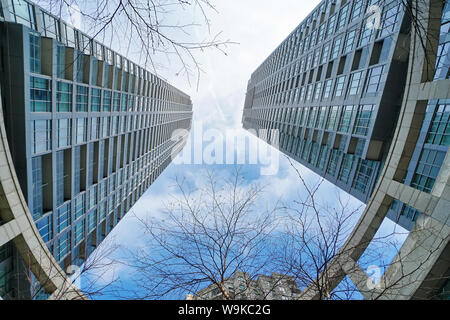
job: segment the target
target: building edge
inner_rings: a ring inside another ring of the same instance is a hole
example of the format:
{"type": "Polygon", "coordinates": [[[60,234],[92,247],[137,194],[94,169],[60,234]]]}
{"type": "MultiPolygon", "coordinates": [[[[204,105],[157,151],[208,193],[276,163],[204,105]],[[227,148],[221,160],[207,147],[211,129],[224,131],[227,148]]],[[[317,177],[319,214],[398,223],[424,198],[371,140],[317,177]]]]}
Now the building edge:
{"type": "Polygon", "coordinates": [[[36,277],[44,289],[51,294],[50,299],[55,299],[70,300],[79,299],[84,300],[86,298],[80,290],[76,288],[56,261],[41,238],[27,205],[18,181],[7,138],[3,114],[2,95],[0,87],[0,195],[0,217],[4,224],[0,225],[0,246],[12,241],[22,258],[28,260],[31,271],[36,277]]]}

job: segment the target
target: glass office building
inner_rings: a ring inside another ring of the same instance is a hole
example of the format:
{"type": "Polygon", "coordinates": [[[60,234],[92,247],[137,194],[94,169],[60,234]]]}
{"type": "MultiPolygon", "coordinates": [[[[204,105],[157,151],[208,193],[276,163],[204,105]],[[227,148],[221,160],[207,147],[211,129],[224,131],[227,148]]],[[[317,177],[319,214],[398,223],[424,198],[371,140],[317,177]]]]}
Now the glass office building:
{"type": "MultiPolygon", "coordinates": [[[[388,154],[405,91],[410,45],[411,20],[400,0],[324,0],[314,10],[253,73],[249,81],[243,114],[243,126],[247,129],[278,129],[280,136],[280,150],[329,181],[365,203],[369,201],[388,154]]],[[[448,101],[432,100],[429,104],[421,138],[418,143],[415,158],[412,162],[404,183],[420,190],[431,191],[450,144],[448,137],[450,130],[448,101]]],[[[449,78],[449,1],[444,2],[441,37],[436,66],[436,81],[449,78]]],[[[388,217],[411,230],[419,212],[409,212],[409,208],[395,201],[388,217]]]]}
{"type": "MultiPolygon", "coordinates": [[[[191,129],[192,107],[190,97],[161,79],[28,1],[18,0],[0,0],[0,31],[1,55],[0,78],[5,124],[12,156],[22,190],[41,237],[61,267],[82,264],[170,163],[174,154],[182,150],[180,143],[172,140],[172,133],[177,129],[191,129]]],[[[6,245],[0,248],[0,266],[5,266],[0,274],[0,286],[6,280],[10,264],[6,262],[14,250],[6,245]]]]}

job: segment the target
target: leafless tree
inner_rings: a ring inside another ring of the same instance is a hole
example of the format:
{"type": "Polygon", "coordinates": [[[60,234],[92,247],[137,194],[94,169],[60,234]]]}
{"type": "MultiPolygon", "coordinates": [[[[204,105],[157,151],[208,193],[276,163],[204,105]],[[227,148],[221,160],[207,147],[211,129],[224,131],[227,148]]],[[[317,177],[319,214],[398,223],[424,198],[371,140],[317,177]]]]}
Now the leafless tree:
{"type": "Polygon", "coordinates": [[[226,54],[226,47],[231,41],[222,39],[221,32],[212,33],[210,15],[217,13],[212,0],[98,0],[94,1],[80,0],[42,0],[36,2],[60,18],[68,15],[77,15],[81,17],[83,30],[94,36],[94,39],[107,44],[113,49],[120,49],[125,50],[128,57],[131,52],[137,55],[146,68],[150,68],[157,74],[161,66],[156,57],[161,53],[173,67],[175,62],[180,68],[175,74],[186,76],[189,82],[195,76],[198,85],[202,69],[196,54],[207,49],[214,49],[226,54]],[[202,39],[197,39],[196,32],[200,27],[208,27],[208,36],[202,39]],[[194,10],[200,12],[201,18],[196,21],[194,10]]]}
{"type": "MultiPolygon", "coordinates": [[[[410,261],[419,259],[413,252],[405,255],[398,255],[405,239],[409,232],[394,224],[393,230],[386,230],[378,234],[366,243],[359,243],[357,247],[349,246],[346,242],[361,215],[363,207],[351,203],[340,197],[335,202],[332,197],[324,199],[318,195],[324,181],[320,179],[314,184],[308,183],[296,165],[288,158],[289,162],[296,173],[302,188],[296,200],[284,206],[287,212],[284,232],[280,235],[277,263],[279,272],[289,275],[295,278],[301,290],[308,288],[314,288],[319,300],[350,300],[360,298],[361,294],[374,300],[396,295],[397,297],[405,285],[405,280],[411,281],[406,285],[419,280],[414,277],[420,272],[420,265],[414,268],[406,267],[410,261]],[[350,277],[342,277],[342,272],[335,269],[336,265],[340,267],[348,262],[345,272],[348,276],[356,273],[363,283],[353,283],[350,277]],[[350,258],[351,253],[361,246],[366,248],[359,261],[353,264],[350,258]],[[383,276],[386,270],[393,267],[398,269],[398,276],[393,280],[383,276]],[[359,277],[363,271],[367,277],[359,277]],[[366,271],[363,266],[369,267],[366,271]]],[[[446,243],[446,239],[442,239],[441,244],[420,258],[424,262],[429,258],[446,243]]],[[[434,233],[439,232],[426,225],[420,232],[434,233]]],[[[442,282],[447,278],[440,278],[442,282]]]]}
{"type": "MultiPolygon", "coordinates": [[[[425,64],[427,71],[428,81],[433,80],[436,64],[436,54],[439,49],[439,45],[440,35],[439,31],[442,20],[442,14],[436,14],[444,8],[446,0],[399,0],[398,6],[400,7],[400,10],[406,17],[407,26],[404,31],[409,34],[414,33],[415,36],[413,40],[416,45],[424,52],[425,64]],[[432,9],[434,13],[430,13],[432,9]]],[[[387,8],[392,8],[394,4],[388,0],[380,0],[376,5],[383,9],[388,16],[387,8]]],[[[416,53],[414,48],[412,48],[412,57],[416,53]]],[[[390,17],[381,17],[389,22],[390,17]]]]}
{"type": "Polygon", "coordinates": [[[147,299],[170,298],[183,298],[188,294],[196,295],[198,291],[207,287],[216,288],[220,298],[227,300],[234,299],[245,293],[245,289],[231,290],[226,284],[236,273],[246,272],[248,281],[254,280],[269,269],[271,259],[268,254],[272,239],[271,235],[277,225],[275,217],[276,208],[270,209],[258,206],[258,202],[264,193],[264,188],[257,184],[246,185],[240,168],[236,168],[232,177],[221,177],[206,170],[204,181],[198,186],[192,188],[186,180],[177,178],[175,187],[178,192],[171,199],[161,217],[154,217],[146,219],[138,218],[144,229],[144,246],[132,252],[128,263],[135,271],[134,282],[139,288],[138,298],[147,299]]]}
{"type": "Polygon", "coordinates": [[[326,270],[333,260],[336,259],[342,247],[353,228],[356,220],[362,212],[362,207],[351,205],[348,199],[337,196],[337,201],[333,205],[329,205],[332,195],[324,201],[319,196],[323,180],[319,180],[312,186],[305,180],[298,167],[288,158],[291,166],[296,172],[300,187],[297,198],[293,202],[285,204],[286,216],[285,214],[284,232],[280,234],[280,247],[277,261],[280,272],[292,275],[298,283],[301,290],[313,284],[319,293],[319,299],[332,299],[337,298],[350,299],[355,292],[355,288],[349,283],[335,291],[329,289],[328,284],[333,282],[332,274],[326,274],[326,270]],[[325,272],[325,276],[319,276],[325,272]]]}

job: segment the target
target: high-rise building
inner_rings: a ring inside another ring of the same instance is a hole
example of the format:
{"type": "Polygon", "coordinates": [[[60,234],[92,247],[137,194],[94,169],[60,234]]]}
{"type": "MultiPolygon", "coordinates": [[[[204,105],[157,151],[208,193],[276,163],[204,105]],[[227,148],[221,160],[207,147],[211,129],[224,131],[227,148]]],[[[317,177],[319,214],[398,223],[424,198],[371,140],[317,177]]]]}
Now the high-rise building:
{"type": "MultiPolygon", "coordinates": [[[[232,276],[224,281],[224,285],[225,289],[233,300],[294,300],[299,297],[301,292],[294,278],[293,277],[274,273],[270,276],[262,275],[258,276],[256,279],[252,279],[248,273],[242,272],[237,272],[232,276]]],[[[214,284],[213,284],[193,295],[188,294],[185,300],[226,300],[221,290],[214,284]]]]}
{"type": "MultiPolygon", "coordinates": [[[[243,115],[243,126],[247,129],[278,129],[280,137],[279,147],[281,151],[324,178],[365,203],[369,201],[387,158],[405,93],[410,51],[411,18],[406,12],[404,3],[399,0],[323,0],[313,11],[254,72],[249,80],[243,115]]],[[[449,101],[436,98],[428,101],[428,109],[414,156],[404,183],[422,191],[430,193],[437,178],[450,144],[449,101]]],[[[435,80],[449,79],[449,1],[444,1],[441,36],[436,63],[435,80]]],[[[395,200],[388,217],[408,229],[412,228],[420,212],[395,200]]],[[[425,36],[433,37],[424,30],[425,36]]]]}
{"type": "MultiPolygon", "coordinates": [[[[0,77],[4,122],[14,167],[24,196],[41,238],[63,270],[72,265],[81,265],[170,163],[174,155],[184,146],[171,138],[176,129],[191,129],[192,107],[190,97],[161,79],[32,3],[24,0],[0,0],[0,77]]],[[[11,286],[7,278],[14,273],[14,243],[0,243],[0,297],[17,296],[17,286],[11,286]]]]}

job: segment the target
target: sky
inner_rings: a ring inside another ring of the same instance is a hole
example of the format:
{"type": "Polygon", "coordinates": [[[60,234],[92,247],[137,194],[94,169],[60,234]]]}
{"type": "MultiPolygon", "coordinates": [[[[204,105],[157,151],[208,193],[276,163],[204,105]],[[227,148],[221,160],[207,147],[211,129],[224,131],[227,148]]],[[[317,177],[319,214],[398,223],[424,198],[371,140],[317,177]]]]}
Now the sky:
{"type": "MultiPolygon", "coordinates": [[[[210,12],[211,27],[210,34],[221,32],[222,39],[228,39],[234,44],[229,44],[226,49],[226,55],[217,50],[206,50],[197,54],[197,58],[203,69],[198,87],[195,82],[190,84],[185,77],[176,75],[178,68],[173,61],[168,61],[163,57],[156,57],[162,67],[157,74],[192,97],[193,109],[193,129],[203,125],[204,132],[208,130],[213,134],[228,133],[241,137],[248,135],[242,128],[241,122],[247,84],[252,73],[318,4],[319,0],[302,1],[296,0],[282,0],[278,1],[268,0],[218,0],[214,2],[217,12],[210,12]]],[[[112,231],[104,242],[114,242],[129,249],[141,244],[142,231],[135,216],[142,218],[161,215],[169,196],[173,190],[173,179],[177,176],[186,177],[194,186],[203,177],[198,173],[205,169],[216,170],[226,174],[235,168],[231,165],[207,164],[180,164],[172,163],[161,175],[135,205],[130,212],[112,231]]],[[[279,161],[278,169],[274,175],[261,175],[261,164],[244,164],[245,177],[248,183],[256,182],[266,184],[268,196],[264,200],[270,202],[274,202],[280,199],[291,201],[298,197],[299,183],[295,172],[286,158],[275,149],[269,149],[279,161]]],[[[334,202],[342,192],[326,181],[317,196],[334,202]]],[[[126,266],[120,265],[108,270],[105,278],[113,278],[129,272],[126,266]]],[[[316,183],[319,177],[307,169],[297,166],[308,183],[316,183]]],[[[199,11],[189,9],[172,17],[182,16],[181,20],[195,16],[195,20],[201,19],[199,11]]],[[[196,28],[190,36],[201,40],[209,35],[207,28],[196,28]]],[[[234,153],[249,156],[249,148],[232,148],[234,153]]],[[[388,232],[393,229],[393,224],[386,221],[380,232],[388,232]]],[[[363,206],[363,204],[348,196],[353,206],[363,206]]],[[[138,52],[134,52],[135,58],[139,60],[138,52]]],[[[188,145],[193,141],[192,133],[188,145]]]]}

